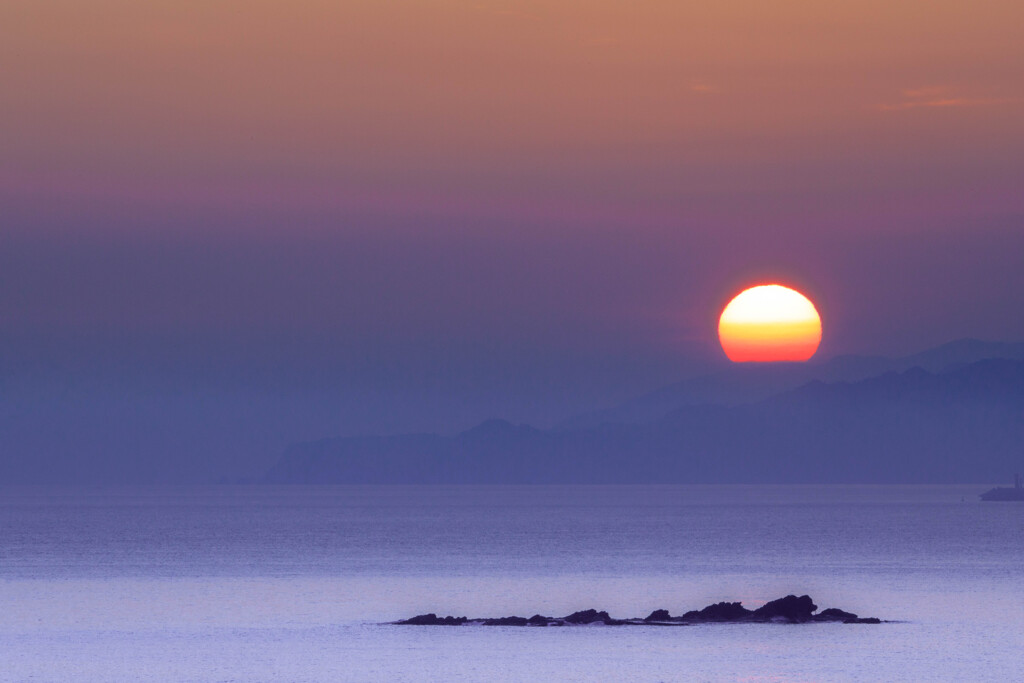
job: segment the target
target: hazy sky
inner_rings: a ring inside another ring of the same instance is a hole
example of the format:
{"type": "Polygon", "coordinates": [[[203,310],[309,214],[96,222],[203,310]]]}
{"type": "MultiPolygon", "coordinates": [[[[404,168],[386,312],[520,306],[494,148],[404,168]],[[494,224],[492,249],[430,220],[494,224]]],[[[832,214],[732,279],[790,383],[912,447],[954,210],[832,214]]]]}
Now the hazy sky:
{"type": "Polygon", "coordinates": [[[493,414],[542,422],[622,399],[723,360],[715,338],[717,313],[738,287],[771,278],[799,287],[817,302],[825,325],[821,353],[907,353],[964,336],[1024,339],[1024,6],[1018,0],[969,2],[669,2],[481,2],[0,0],[0,362],[8,382],[37,376],[182,385],[189,391],[332,392],[342,405],[307,435],[402,429],[451,429],[493,414]]]}

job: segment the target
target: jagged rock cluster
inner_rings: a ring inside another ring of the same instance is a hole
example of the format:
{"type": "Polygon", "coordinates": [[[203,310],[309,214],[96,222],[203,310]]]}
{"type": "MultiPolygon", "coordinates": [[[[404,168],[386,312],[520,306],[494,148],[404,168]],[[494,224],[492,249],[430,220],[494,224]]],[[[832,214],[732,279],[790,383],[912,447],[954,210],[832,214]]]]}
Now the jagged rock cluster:
{"type": "Polygon", "coordinates": [[[564,617],[548,617],[537,614],[529,618],[514,616],[495,618],[440,617],[432,613],[394,622],[399,625],[425,625],[456,626],[468,624],[490,626],[568,626],[601,624],[610,626],[627,625],[676,626],[709,623],[783,623],[792,624],[822,622],[839,622],[847,624],[877,624],[882,622],[877,618],[862,618],[855,614],[834,608],[816,612],[817,606],[809,596],[788,596],[769,602],[756,610],[748,610],[739,602],[721,602],[674,617],[665,609],[657,609],[644,618],[614,619],[607,612],[590,609],[577,612],[564,617]]]}

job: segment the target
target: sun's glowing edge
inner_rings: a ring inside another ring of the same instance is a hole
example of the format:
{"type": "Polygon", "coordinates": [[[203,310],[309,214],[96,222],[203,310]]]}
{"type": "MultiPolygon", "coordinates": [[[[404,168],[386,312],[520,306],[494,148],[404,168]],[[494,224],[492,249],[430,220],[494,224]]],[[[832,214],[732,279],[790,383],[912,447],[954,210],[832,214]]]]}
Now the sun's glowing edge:
{"type": "Polygon", "coordinates": [[[813,303],[805,296],[796,290],[776,284],[754,286],[745,290],[732,299],[722,312],[720,321],[737,324],[748,323],[770,323],[816,321],[820,324],[820,317],[813,303]]]}
{"type": "Polygon", "coordinates": [[[719,322],[719,337],[723,350],[728,358],[735,362],[805,361],[812,357],[820,344],[822,333],[820,317],[814,304],[800,292],[781,285],[769,284],[750,287],[733,298],[722,312],[719,322]]]}

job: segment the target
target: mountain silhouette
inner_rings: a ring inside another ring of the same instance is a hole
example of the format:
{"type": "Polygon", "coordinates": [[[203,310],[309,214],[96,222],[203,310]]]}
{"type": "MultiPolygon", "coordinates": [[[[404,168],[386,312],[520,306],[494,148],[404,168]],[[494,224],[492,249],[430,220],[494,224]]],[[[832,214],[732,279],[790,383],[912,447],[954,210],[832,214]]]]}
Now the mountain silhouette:
{"type": "MultiPolygon", "coordinates": [[[[494,419],[455,436],[419,435],[330,439],[293,445],[265,477],[267,483],[802,483],[948,483],[1001,481],[1024,460],[1024,359],[959,360],[978,350],[967,344],[936,350],[923,360],[946,367],[940,372],[917,367],[887,372],[859,381],[811,381],[763,399],[736,405],[706,404],[677,406],[655,419],[636,423],[603,422],[588,428],[541,430],[494,419]]],[[[757,380],[774,377],[766,371],[757,380]]]]}
{"type": "Polygon", "coordinates": [[[843,355],[819,362],[756,364],[734,364],[722,371],[685,380],[662,388],[612,408],[571,417],[555,426],[561,430],[589,429],[603,423],[618,423],[627,424],[651,422],[678,408],[699,405],[715,405],[732,406],[756,402],[816,380],[826,382],[854,382],[890,372],[901,372],[916,367],[933,372],[941,372],[953,367],[992,358],[1024,360],[1024,343],[991,342],[974,339],[961,339],[909,356],[894,358],[871,356],[843,355]]]}

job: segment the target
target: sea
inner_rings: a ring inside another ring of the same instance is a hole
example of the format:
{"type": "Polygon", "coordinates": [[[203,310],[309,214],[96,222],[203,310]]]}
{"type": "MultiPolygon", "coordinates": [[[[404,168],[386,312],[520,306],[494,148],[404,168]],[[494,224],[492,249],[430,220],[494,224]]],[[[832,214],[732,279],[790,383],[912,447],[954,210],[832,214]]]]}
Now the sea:
{"type": "Polygon", "coordinates": [[[219,486],[163,488],[0,488],[0,681],[705,681],[1011,681],[1024,679],[1024,504],[979,502],[976,486],[591,486],[313,487],[219,486]],[[751,608],[787,594],[809,594],[821,608],[834,607],[887,620],[881,625],[809,624],[711,624],[667,628],[596,626],[556,628],[396,626],[387,622],[424,613],[476,617],[542,614],[555,617],[592,607],[619,617],[642,617],[661,607],[676,615],[718,601],[739,601],[751,608]]]}

